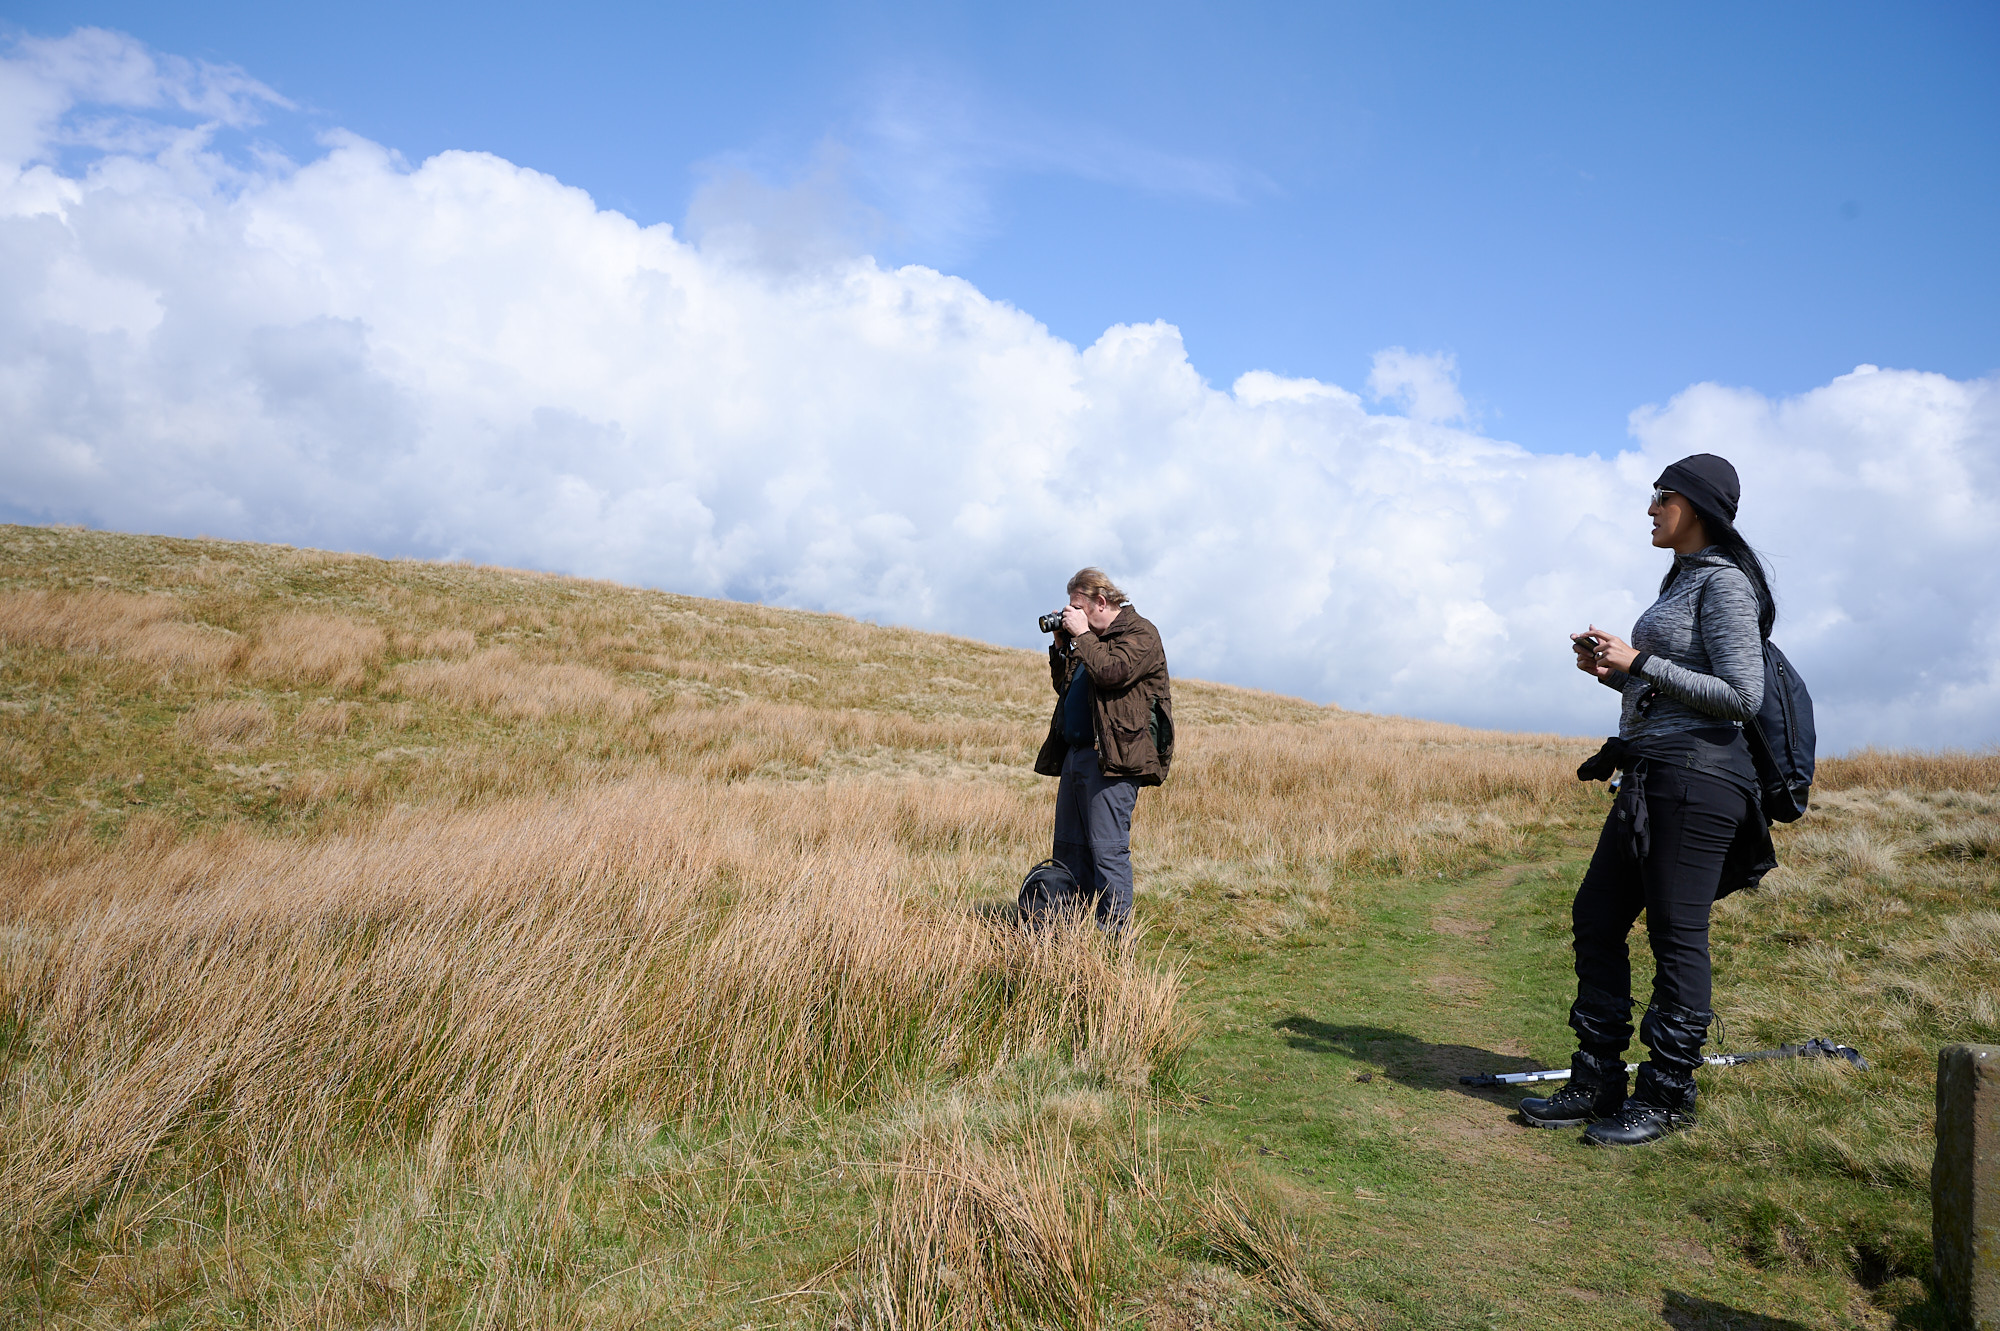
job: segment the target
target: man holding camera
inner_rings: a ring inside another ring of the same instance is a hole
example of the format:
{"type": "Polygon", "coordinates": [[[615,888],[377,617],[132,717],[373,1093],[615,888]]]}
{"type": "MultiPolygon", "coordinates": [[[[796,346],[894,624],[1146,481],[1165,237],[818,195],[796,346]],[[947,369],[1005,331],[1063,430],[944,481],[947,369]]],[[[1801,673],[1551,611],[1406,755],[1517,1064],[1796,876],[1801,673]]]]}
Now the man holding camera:
{"type": "Polygon", "coordinates": [[[1155,626],[1136,612],[1102,570],[1086,567],[1068,580],[1069,605],[1056,616],[1043,616],[1042,627],[1056,636],[1050,652],[1053,685],[1058,698],[1048,737],[1035,760],[1036,773],[1059,777],[1053,856],[1070,870],[1083,894],[1094,898],[1098,926],[1111,933],[1121,931],[1131,916],[1133,892],[1128,833],[1139,787],[1163,782],[1174,750],[1170,684],[1162,640],[1155,626]]]}

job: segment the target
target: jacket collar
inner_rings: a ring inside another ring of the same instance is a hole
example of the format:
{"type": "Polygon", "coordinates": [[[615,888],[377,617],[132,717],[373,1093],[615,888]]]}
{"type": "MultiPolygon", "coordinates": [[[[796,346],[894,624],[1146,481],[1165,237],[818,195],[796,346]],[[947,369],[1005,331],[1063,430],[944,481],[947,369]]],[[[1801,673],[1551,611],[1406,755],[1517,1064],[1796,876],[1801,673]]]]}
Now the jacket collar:
{"type": "Polygon", "coordinates": [[[1131,630],[1136,624],[1139,617],[1133,606],[1128,603],[1122,607],[1119,614],[1109,626],[1097,635],[1100,641],[1119,636],[1131,630]]]}
{"type": "Polygon", "coordinates": [[[1731,562],[1719,546],[1711,545],[1691,554],[1675,556],[1676,569],[1687,569],[1701,567],[1716,567],[1729,565],[1731,562]]]}

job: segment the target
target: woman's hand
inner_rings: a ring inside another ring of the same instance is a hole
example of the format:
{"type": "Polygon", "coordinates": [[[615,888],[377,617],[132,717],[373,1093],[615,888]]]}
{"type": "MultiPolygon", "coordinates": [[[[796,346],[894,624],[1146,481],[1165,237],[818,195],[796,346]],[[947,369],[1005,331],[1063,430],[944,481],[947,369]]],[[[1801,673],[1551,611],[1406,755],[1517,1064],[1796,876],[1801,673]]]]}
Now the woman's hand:
{"type": "Polygon", "coordinates": [[[1570,634],[1576,657],[1576,668],[1595,677],[1602,677],[1595,656],[1595,647],[1585,640],[1586,634],[1570,634]]]}
{"type": "Polygon", "coordinates": [[[1577,668],[1602,680],[1615,672],[1628,672],[1639,654],[1627,642],[1615,635],[1592,625],[1585,634],[1571,635],[1577,654],[1577,668]],[[1586,636],[1596,638],[1597,645],[1594,651],[1583,640],[1586,636]]]}

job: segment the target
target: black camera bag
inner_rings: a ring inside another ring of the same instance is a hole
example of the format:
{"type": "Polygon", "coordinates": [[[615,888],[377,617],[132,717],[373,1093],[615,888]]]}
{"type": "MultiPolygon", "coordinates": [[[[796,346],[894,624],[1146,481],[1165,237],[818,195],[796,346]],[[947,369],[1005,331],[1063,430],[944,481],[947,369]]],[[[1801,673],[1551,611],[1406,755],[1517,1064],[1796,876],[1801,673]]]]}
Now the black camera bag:
{"type": "Polygon", "coordinates": [[[1081,908],[1084,895],[1070,870],[1058,860],[1050,858],[1036,865],[1024,879],[1017,900],[1019,919],[1029,927],[1039,927],[1063,911],[1081,908]]]}

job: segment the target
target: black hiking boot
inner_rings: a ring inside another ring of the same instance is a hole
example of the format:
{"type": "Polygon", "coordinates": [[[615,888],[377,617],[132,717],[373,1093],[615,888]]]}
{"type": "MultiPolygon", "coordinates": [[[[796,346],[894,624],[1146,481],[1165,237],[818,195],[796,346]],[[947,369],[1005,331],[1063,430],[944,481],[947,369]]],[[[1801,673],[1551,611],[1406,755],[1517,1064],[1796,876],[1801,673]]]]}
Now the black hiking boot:
{"type": "MultiPolygon", "coordinates": [[[[1662,1061],[1660,1055],[1670,1042],[1663,1038],[1654,1047],[1654,1057],[1640,1067],[1633,1094],[1616,1114],[1586,1127],[1583,1138],[1588,1145],[1631,1146],[1653,1141],[1679,1130],[1696,1126],[1697,1089],[1691,1066],[1679,1067],[1662,1061]]],[[[1698,1035],[1692,1047],[1698,1053],[1698,1035]]]]}
{"type": "Polygon", "coordinates": [[[1598,1057],[1579,1050],[1572,1058],[1570,1081],[1549,1098],[1529,1097],[1520,1101],[1519,1110],[1527,1125],[1541,1128],[1558,1129],[1582,1126],[1618,1112],[1626,1097],[1627,1077],[1622,1056],[1598,1057]]]}
{"type": "Polygon", "coordinates": [[[1672,1132],[1697,1126],[1697,1121],[1692,1113],[1643,1103],[1636,1098],[1628,1099],[1616,1114],[1586,1126],[1583,1137],[1587,1144],[1607,1146],[1633,1146],[1657,1140],[1672,1132]]]}

